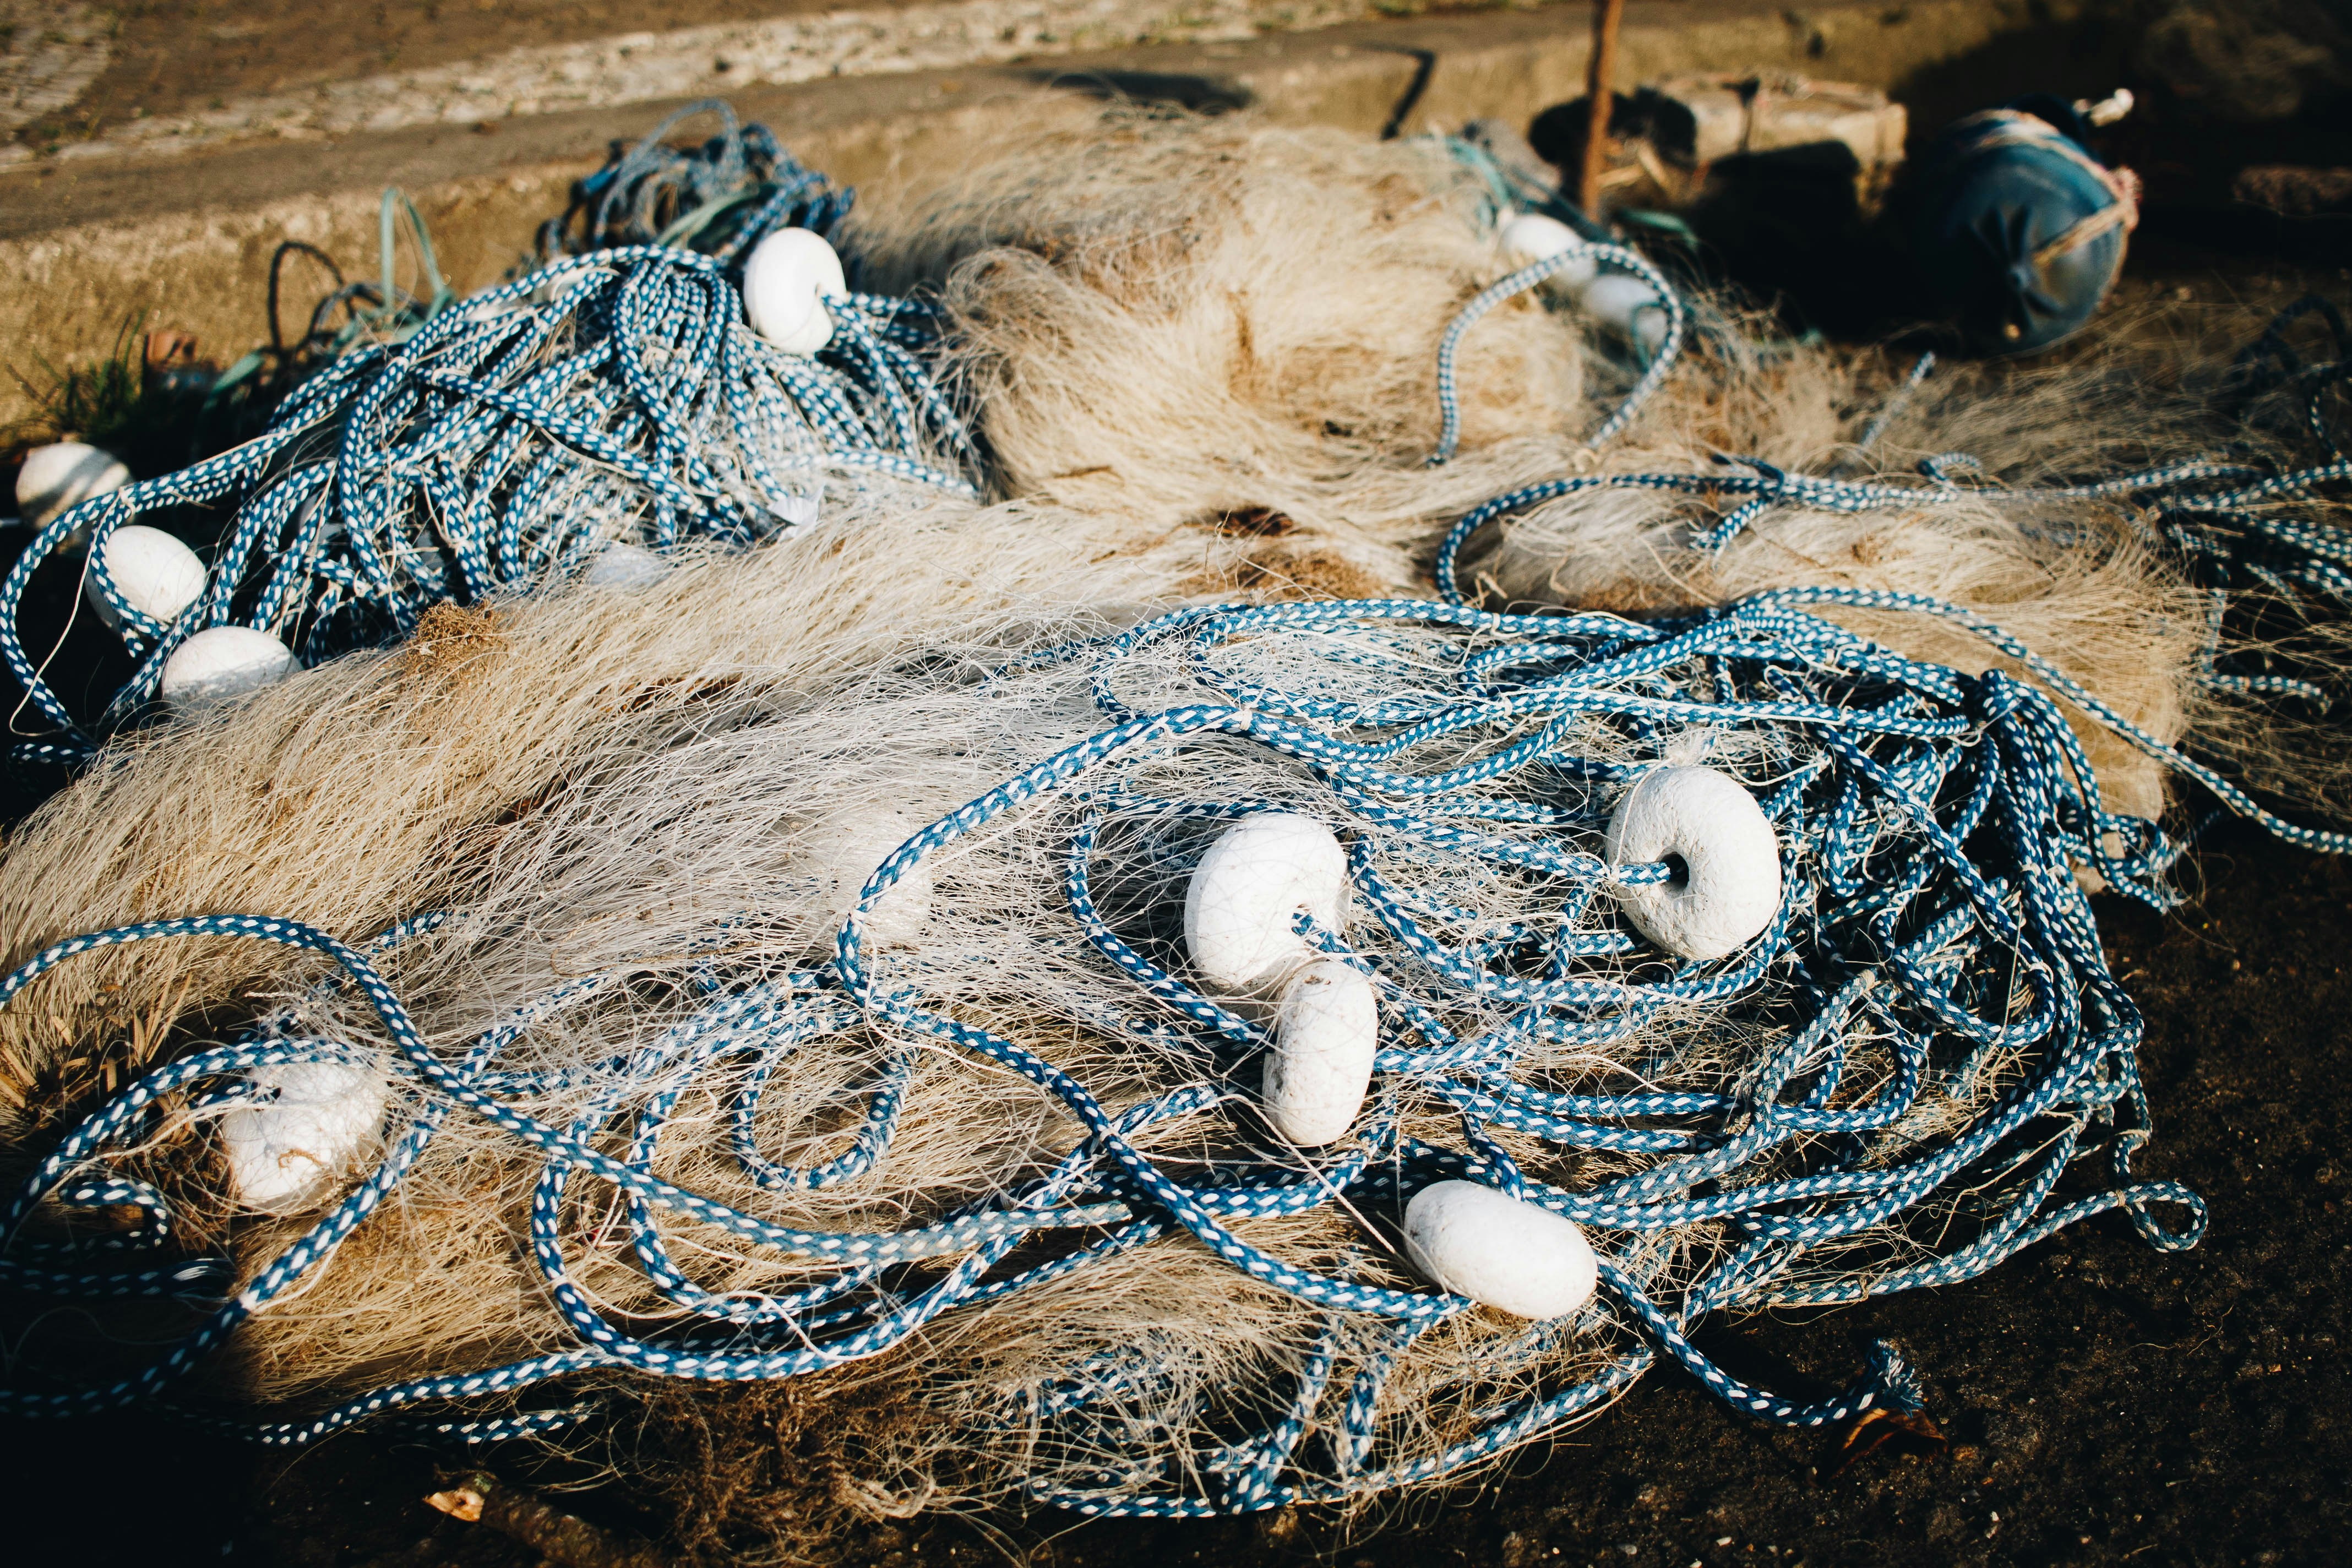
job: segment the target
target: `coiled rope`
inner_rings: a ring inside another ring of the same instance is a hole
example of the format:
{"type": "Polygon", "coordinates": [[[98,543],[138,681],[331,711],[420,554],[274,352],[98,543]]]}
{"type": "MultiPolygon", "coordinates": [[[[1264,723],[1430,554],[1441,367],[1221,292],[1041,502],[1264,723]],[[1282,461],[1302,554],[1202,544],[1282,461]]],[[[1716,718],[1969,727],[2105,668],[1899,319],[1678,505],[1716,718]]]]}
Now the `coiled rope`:
{"type": "Polygon", "coordinates": [[[293,392],[260,437],[193,467],[88,500],[48,521],[0,583],[0,656],[60,737],[17,750],[19,757],[78,761],[156,693],[167,658],[195,632],[233,623],[278,634],[305,663],[404,635],[434,603],[475,601],[575,570],[614,543],[665,551],[691,539],[744,545],[813,519],[826,482],[897,482],[974,495],[972,438],[923,359],[936,329],[927,306],[863,294],[824,301],[837,325],[832,345],[815,358],[781,353],[744,325],[740,295],[720,260],[670,247],[632,247],[573,257],[441,310],[398,339],[352,350],[293,392]],[[88,574],[115,610],[138,668],[92,729],[79,725],[22,646],[18,609],[35,570],[70,537],[86,529],[93,540],[88,574]],[[126,604],[104,565],[102,542],[119,526],[165,509],[223,506],[236,509],[210,564],[205,595],[168,626],[126,604]]]}
{"type": "Polygon", "coordinates": [[[1471,300],[1451,321],[1441,338],[1437,364],[1441,430],[1438,444],[1426,461],[1432,468],[1450,461],[1458,448],[1461,424],[1455,362],[1462,338],[1484,316],[1501,304],[1580,261],[1591,261],[1633,274],[1651,286],[1666,318],[1666,331],[1634,384],[1616,408],[1586,439],[1587,446],[1597,447],[1621,433],[1669,374],[1685,343],[1689,314],[1679,294],[1648,258],[1630,247],[1580,240],[1576,245],[1523,268],[1493,283],[1471,300]]]}
{"type": "Polygon", "coordinates": [[[710,98],[678,110],[625,152],[616,144],[607,163],[578,184],[569,211],[542,224],[536,240],[541,264],[596,249],[645,245],[680,246],[710,255],[723,262],[736,261],[771,230],[792,226],[829,236],[853,205],[854,192],[834,189],[824,176],[798,163],[763,123],[740,124],[730,101],[710,98]],[[722,129],[698,148],[678,149],[666,141],[676,127],[704,115],[718,115],[722,129]]]}
{"type": "MultiPolygon", "coordinates": [[[[1433,570],[1447,603],[1465,603],[1457,566],[1459,552],[1478,530],[1504,516],[1559,497],[1597,489],[1636,489],[1745,500],[1688,542],[1695,552],[1716,553],[1777,505],[1797,505],[1843,513],[1904,509],[1979,498],[2003,502],[2129,496],[2152,499],[2183,549],[2229,556],[2217,531],[2234,528],[2249,545],[2247,570],[2318,590],[2352,607],[2352,582],[2336,562],[2352,563],[2352,535],[2336,527],[2242,510],[2254,502],[2352,480],[2352,460],[2276,475],[2240,465],[2182,463],[2078,486],[2017,489],[1959,486],[1948,471],[1975,465],[1962,454],[1931,458],[1918,465],[1925,484],[1900,485],[1791,474],[1759,458],[1719,457],[1717,474],[1638,473],[1569,477],[1527,486],[1483,503],[1458,520],[1441,542],[1433,570]]],[[[1960,625],[2015,658],[2140,751],[2159,758],[2221,797],[2231,810],[2305,847],[2341,853],[2352,848],[2352,835],[2302,827],[2274,816],[2217,772],[2179,753],[2113,710],[1990,619],[1956,605],[1921,594],[1823,586],[1780,589],[1761,596],[1785,605],[1830,605],[1924,613],[1960,625]]],[[[2315,684],[2289,677],[2234,675],[2215,667],[2221,615],[2229,590],[2210,587],[2212,637],[2203,654],[2202,681],[2218,689],[2296,695],[2325,706],[2325,695],[2315,684]]]]}
{"type": "MultiPolygon", "coordinates": [[[[2199,679],[2210,689],[2242,696],[2294,699],[2323,713],[2331,697],[2318,682],[2294,675],[2226,668],[2221,631],[2234,596],[2253,588],[2301,614],[2352,610],[2352,531],[2321,518],[2326,492],[2352,483],[2352,467],[2326,416],[2325,399],[2352,377],[2352,358],[2305,368],[2284,342],[2283,329],[2304,313],[2323,312],[2343,348],[2352,342],[2332,307],[2314,297],[2286,310],[2240,359],[2241,391],[2249,395],[2289,384],[2301,395],[2303,420],[2328,460],[2284,471],[2260,465],[2195,458],[2074,485],[2020,487],[1962,483],[1958,476],[1982,468],[1966,453],[1944,453],[1920,460],[1916,482],[1852,479],[1792,472],[1759,458],[1717,454],[1712,472],[1633,472],[1568,476],[1525,486],[1487,500],[1458,518],[1440,542],[1433,571],[1442,595],[1450,605],[1469,603],[1460,574],[1459,555],[1479,531],[1507,517],[1562,497],[1597,489],[1643,489],[1703,498],[1714,508],[1712,521],[1693,523],[1685,544],[1699,555],[1717,555],[1778,507],[1796,507],[1847,514],[1972,502],[2011,506],[2097,499],[2129,504],[2135,528],[2188,566],[2207,595],[2208,638],[2200,658],[2199,679]],[[2315,514],[2297,517],[2280,509],[2296,502],[2315,514]]],[[[2221,797],[2230,809],[2304,847],[2342,853],[2352,836],[2303,828],[2269,814],[2213,770],[2180,755],[2094,698],[2032,649],[1981,616],[1927,595],[1823,587],[1786,589],[1768,597],[1784,605],[1833,605],[1926,613],[1962,625],[2014,658],[2136,747],[2161,758],[2221,797]]],[[[1869,447],[1935,363],[1924,354],[1862,435],[1860,447],[1869,447]]]]}
{"type": "MultiPolygon", "coordinates": [[[[142,1369],[100,1386],[0,1388],[0,1411],[63,1415],[160,1396],[252,1316],[300,1285],[387,1196],[453,1117],[478,1118],[541,1162],[530,1243],[572,1346],[502,1365],[404,1381],[313,1415],[247,1428],[263,1441],[297,1444],[367,1416],[522,1389],[594,1367],[710,1381],[784,1378],[892,1350],[944,1312],[982,1308],[1149,1244],[1195,1246],[1315,1312],[1323,1328],[1278,1387],[1233,1392],[1261,1417],[1239,1436],[1087,1471],[1051,1460],[1118,1449],[1120,1416],[1160,1385],[1148,1341],[1034,1382],[1003,1415],[1035,1458],[1034,1495],[1085,1514],[1194,1516],[1332,1499],[1441,1476],[1566,1423],[1670,1357],[1737,1409],[1770,1422],[1814,1426],[1918,1396],[1890,1346],[1853,1385],[1822,1400],[1791,1399],[1733,1378],[1690,1343],[1700,1320],[1730,1308],[1844,1301],[1969,1279],[2073,1223],[2117,1208],[2158,1248],[2195,1246],[2205,1209],[2185,1187],[2130,1179],[2151,1121],[2136,1059],[2142,1021],[2103,958],[2078,867],[2156,903],[2172,849],[2152,825],[2111,813],[2054,698],[2018,679],[1920,664],[1768,598],[1686,621],[1645,626],[1604,614],[1528,618],[1396,599],[1191,610],[1003,671],[998,681],[1063,679],[1093,692],[1104,726],[921,828],[876,868],[825,962],[785,973],[733,967],[712,933],[690,1011],[562,1080],[502,1060],[531,1028],[646,973],[621,968],[563,982],[459,1045],[428,1043],[374,961],[439,918],[393,928],[364,951],[295,921],[213,915],[121,928],[56,943],[0,982],[0,1007],[22,1005],[41,973],[95,950],[182,936],[234,936],[324,954],[382,1023],[382,1039],[250,1037],[153,1070],[64,1137],[0,1215],[0,1283],[67,1296],[181,1295],[210,1305],[196,1329],[142,1369]],[[1104,915],[1092,893],[1107,835],[1126,824],[1245,817],[1264,800],[1160,794],[1168,778],[1225,778],[1247,756],[1319,791],[1349,848],[1350,920],[1301,935],[1373,976],[1382,1000],[1378,1077],[1351,1139],[1285,1163],[1259,1152],[1155,1161],[1139,1135],[1216,1114],[1265,1033],[1184,980],[1182,956],[1104,915]],[[898,882],[958,841],[1019,827],[1064,846],[1056,905],[1075,958],[1118,1002],[1101,1026],[1160,1046],[1157,1088],[1117,1110],[1054,1058],[927,994],[912,959],[866,951],[868,916],[898,882]],[[229,1260],[191,1258],[106,1272],[121,1250],[159,1252],[172,1229],[163,1193],[110,1167],[175,1102],[199,1112],[260,1095],[254,1070],[299,1061],[362,1066],[396,1077],[404,1110],[376,1170],[228,1297],[229,1260]],[[1421,1185],[1449,1177],[1482,1182],[1587,1226],[1602,1260],[1602,1293],[1586,1311],[1496,1341],[1456,1415],[1470,1430],[1436,1453],[1396,1448],[1414,1422],[1386,1401],[1392,1373],[1428,1330],[1475,1310],[1463,1298],[1397,1283],[1376,1227],[1339,1263],[1309,1269],[1252,1243],[1255,1217],[1388,1215],[1421,1185]],[[736,1157],[762,1186],[853,1188],[908,1117],[916,1040],[1002,1066],[1053,1095],[1084,1131],[988,1195],[879,1232],[817,1232],[766,1220],[654,1175],[656,1142],[682,1091],[729,1066],[736,1157]],[[1595,851],[1611,798],[1672,750],[1712,736],[1777,830],[1785,897],[1768,931],[1724,960],[1671,960],[1619,921],[1612,891],[1669,869],[1608,865],[1595,851]],[[758,1086],[772,1064],[861,1024],[899,1042],[844,1154],[790,1171],[757,1154],[758,1086]],[[623,1203],[646,1281],[679,1310],[680,1327],[644,1333],[616,1321],[572,1279],[563,1213],[574,1182],[607,1185],[623,1203]],[[670,1247],[664,1215],[837,1268],[803,1289],[718,1295],[693,1281],[670,1247]],[[1547,1047],[1622,1044],[1696,1006],[1710,1037],[1755,1042],[1732,1066],[1698,1072],[1663,1047],[1612,1082],[1545,1067],[1547,1047]],[[49,1204],[131,1205],[147,1218],[109,1250],[25,1237],[26,1221],[49,1204]],[[1514,889],[1525,914],[1496,926],[1412,884],[1416,866],[1514,889]],[[1127,688],[1181,669],[1195,699],[1135,707],[1127,688]],[[1575,1156],[1606,1150],[1624,1173],[1580,1185],[1575,1156]],[[587,1108],[553,1121],[533,1108],[585,1083],[587,1108]],[[1545,1369],[1595,1345],[1600,1367],[1563,1380],[1545,1369]],[[1909,1120],[1930,1101],[1962,1114],[1909,1120]]],[[[579,1415],[567,1406],[431,1421],[429,1430],[473,1440],[547,1427],[579,1415]]]]}

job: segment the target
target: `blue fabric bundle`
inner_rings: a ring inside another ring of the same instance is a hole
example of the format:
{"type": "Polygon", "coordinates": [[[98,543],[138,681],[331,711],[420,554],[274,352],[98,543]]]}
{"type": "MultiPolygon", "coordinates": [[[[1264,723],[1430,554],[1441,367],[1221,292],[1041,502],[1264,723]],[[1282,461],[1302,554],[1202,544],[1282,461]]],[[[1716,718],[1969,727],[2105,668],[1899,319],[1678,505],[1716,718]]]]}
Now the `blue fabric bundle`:
{"type": "Polygon", "coordinates": [[[2087,324],[2122,269],[2128,231],[2137,223],[2136,183],[2127,171],[2109,170],[2079,139],[2084,123],[2069,107],[2038,98],[1963,118],[1942,132],[1925,156],[1913,221],[1913,246],[1927,287],[1981,352],[1999,354],[2034,353],[2063,341],[2087,324]]]}

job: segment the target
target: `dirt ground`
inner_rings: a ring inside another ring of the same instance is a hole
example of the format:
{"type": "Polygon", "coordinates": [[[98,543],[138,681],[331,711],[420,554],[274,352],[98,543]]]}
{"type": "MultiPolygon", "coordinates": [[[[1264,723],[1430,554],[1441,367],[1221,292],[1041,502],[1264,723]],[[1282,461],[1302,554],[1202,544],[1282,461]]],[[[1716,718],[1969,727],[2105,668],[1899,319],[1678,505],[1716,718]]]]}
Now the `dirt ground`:
{"type": "MultiPolygon", "coordinates": [[[[572,43],[635,32],[755,20],[835,9],[829,0],[667,0],[656,9],[625,0],[350,0],[324,8],[314,0],[132,0],[115,6],[110,62],[75,103],[25,128],[20,138],[32,144],[92,136],[136,114],[159,115],[215,106],[215,100],[289,92],[360,76],[444,65],[506,48],[572,43]],[[331,8],[334,26],[317,25],[331,8]]],[[[885,8],[912,0],[859,0],[861,8],[885,8]]]]}

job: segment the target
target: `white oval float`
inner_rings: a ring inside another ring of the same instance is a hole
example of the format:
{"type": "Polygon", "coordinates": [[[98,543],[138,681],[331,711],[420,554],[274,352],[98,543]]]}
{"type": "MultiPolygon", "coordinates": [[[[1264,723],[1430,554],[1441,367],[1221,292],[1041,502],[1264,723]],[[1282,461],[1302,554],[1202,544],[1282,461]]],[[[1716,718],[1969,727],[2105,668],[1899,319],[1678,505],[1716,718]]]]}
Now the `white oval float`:
{"type": "Polygon", "coordinates": [[[1276,1044],[1265,1058],[1261,1100],[1271,1122],[1285,1138],[1300,1148],[1320,1147],[1348,1135],[1365,1099],[1378,1047],[1379,1015],[1376,991],[1370,977],[1339,959],[1326,957],[1297,973],[1282,994],[1275,1021],[1276,1044]]]}
{"type": "Polygon", "coordinates": [[[294,654],[272,634],[249,627],[225,626],[202,630],[187,639],[166,660],[161,680],[162,697],[175,707],[191,710],[253,691],[294,673],[299,665],[294,654]]]}
{"type": "MultiPolygon", "coordinates": [[[[860,903],[865,885],[877,867],[907,840],[928,825],[928,819],[898,808],[845,813],[811,829],[806,868],[820,882],[818,890],[834,927],[837,928],[860,903]]],[[[861,942],[866,948],[909,945],[918,939],[931,915],[935,874],[931,861],[919,860],[865,914],[861,942]]]]}
{"type": "Polygon", "coordinates": [[[1736,951],[1765,930],[1778,911],[1781,895],[1780,855],[1775,831],[1752,795],[1740,783],[1712,768],[1668,765],[1646,773],[1618,803],[1604,837],[1604,853],[1613,865],[1640,864],[1678,858],[1686,869],[1673,881],[1623,887],[1618,891],[1628,919],[1657,946],[1689,959],[1712,959],[1736,951]]]}
{"type": "Polygon", "coordinates": [[[248,1081],[261,1089],[276,1090],[275,1098],[231,1109],[220,1118],[219,1135],[236,1202],[248,1208],[279,1214],[297,1212],[319,1200],[368,1160],[380,1145],[389,1089],[381,1074],[346,1064],[298,1062],[255,1069],[248,1081]]]}
{"type": "Polygon", "coordinates": [[[805,228],[787,227],[770,234],[754,247],[744,264],[741,286],[748,321],[761,337],[788,353],[811,355],[825,346],[834,331],[831,317],[820,301],[819,294],[846,295],[844,268],[836,250],[822,237],[805,228]]]}
{"type": "Polygon", "coordinates": [[[1643,279],[1619,273],[1595,277],[1582,287],[1578,297],[1581,308],[1599,321],[1630,340],[1639,342],[1647,351],[1655,352],[1664,342],[1670,324],[1667,308],[1655,289],[1643,279]]]}
{"type": "Polygon", "coordinates": [[[37,531],[63,510],[88,499],[122,489],[133,481],[129,468],[110,453],[80,442],[61,442],[30,449],[23,459],[15,490],[22,522],[37,531]]]}
{"type": "MultiPolygon", "coordinates": [[[[1584,240],[1566,224],[1542,214],[1518,213],[1510,217],[1499,231],[1500,245],[1515,269],[1570,251],[1589,247],[1584,240]]],[[[1573,294],[1593,279],[1598,270],[1598,260],[1588,254],[1569,262],[1545,279],[1540,287],[1556,293],[1573,294]]]]}
{"type": "Polygon", "coordinates": [[[614,542],[604,547],[590,560],[583,574],[583,582],[591,586],[630,590],[649,586],[667,578],[672,567],[656,552],[628,542],[614,542]]]}
{"type": "Polygon", "coordinates": [[[1587,1304],[1598,1286],[1597,1260],[1582,1229],[1570,1220],[1475,1182],[1449,1179],[1423,1188],[1407,1204],[1404,1245],[1414,1267],[1442,1289],[1522,1318],[1539,1321],[1565,1317],[1587,1304]]]}
{"type": "MultiPolygon", "coordinates": [[[[107,536],[97,552],[121,596],[133,608],[167,626],[203,595],[208,579],[203,561],[188,546],[169,532],[142,525],[131,524],[119,527],[107,536]]],[[[110,629],[120,630],[121,616],[100,590],[93,574],[85,579],[84,595],[94,611],[110,629]]]]}
{"type": "Polygon", "coordinates": [[[1301,910],[1335,933],[1342,929],[1349,879],[1346,851],[1328,826],[1297,813],[1276,812],[1255,815],[1234,825],[1211,847],[1197,867],[1188,886],[1183,925],[1187,951],[1213,992],[1234,997],[1265,996],[1315,951],[1294,928],[1293,917],[1301,910]]]}

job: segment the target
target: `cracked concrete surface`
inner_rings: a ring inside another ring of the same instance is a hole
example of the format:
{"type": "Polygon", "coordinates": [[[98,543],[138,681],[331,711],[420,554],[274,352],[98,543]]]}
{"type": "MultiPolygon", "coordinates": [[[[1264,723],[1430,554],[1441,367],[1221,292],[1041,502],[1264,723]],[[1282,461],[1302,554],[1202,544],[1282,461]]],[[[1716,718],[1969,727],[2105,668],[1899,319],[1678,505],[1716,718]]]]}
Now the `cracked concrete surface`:
{"type": "Polygon", "coordinates": [[[90,6],[51,0],[0,0],[0,135],[5,135],[39,117],[69,107],[101,73],[111,58],[110,44],[111,16],[90,6]]]}
{"type": "MultiPolygon", "coordinates": [[[[505,49],[457,63],[320,84],[306,89],[237,99],[217,108],[126,121],[89,140],[59,142],[46,155],[71,160],[190,152],[257,136],[310,140],[433,124],[469,124],[561,111],[731,92],[749,87],[997,64],[1140,44],[1231,41],[1273,32],[1312,30],[1374,15],[1378,0],[1195,0],[1171,8],[1165,0],[953,0],[950,3],[845,10],[505,49]]],[[[36,161],[43,151],[20,143],[0,147],[0,166],[36,161]]],[[[4,130],[73,100],[53,90],[4,130]]],[[[95,66],[74,80],[74,93],[98,73],[95,66]]],[[[5,0],[23,7],[39,0],[5,0]]]]}

